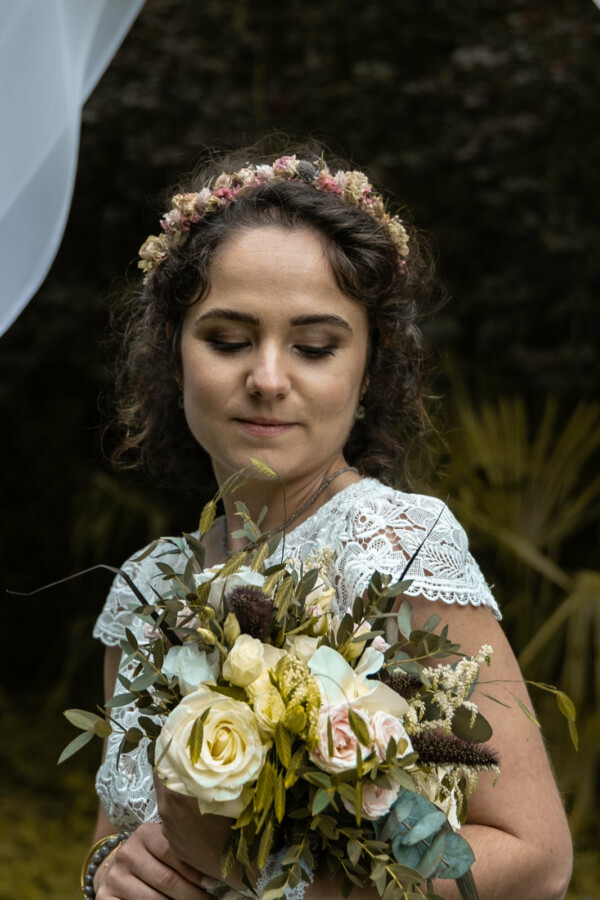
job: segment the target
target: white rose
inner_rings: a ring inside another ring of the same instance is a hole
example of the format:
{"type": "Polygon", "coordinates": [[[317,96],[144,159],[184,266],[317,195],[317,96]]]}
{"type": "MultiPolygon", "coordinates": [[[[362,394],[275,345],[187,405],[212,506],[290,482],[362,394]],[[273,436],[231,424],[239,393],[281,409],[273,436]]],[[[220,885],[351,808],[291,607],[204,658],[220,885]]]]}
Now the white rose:
{"type": "Polygon", "coordinates": [[[181,692],[185,695],[197,689],[199,685],[205,682],[215,683],[219,674],[218,651],[214,651],[208,654],[200,649],[194,644],[188,643],[181,646],[174,646],[169,649],[165,657],[161,671],[169,678],[178,677],[181,692]]]}
{"type": "MultiPolygon", "coordinates": [[[[397,785],[390,789],[385,789],[372,782],[368,782],[363,788],[362,817],[369,820],[376,820],[388,813],[392,805],[396,799],[399,791],[399,786],[397,785]]],[[[351,814],[355,815],[356,809],[355,804],[348,800],[342,797],[342,802],[345,807],[351,814]]]]}
{"type": "MultiPolygon", "coordinates": [[[[265,578],[261,573],[252,571],[248,566],[242,566],[238,572],[225,577],[216,577],[211,586],[208,601],[217,614],[222,611],[222,600],[224,595],[241,586],[252,586],[262,588],[265,582],[265,578]]],[[[221,564],[194,575],[194,579],[197,586],[211,580],[222,568],[221,564]]]]}
{"type": "Polygon", "coordinates": [[[262,768],[271,742],[261,736],[256,718],[248,704],[226,697],[203,686],[187,695],[168,717],[156,742],[157,774],[167,787],[179,793],[196,798],[201,814],[214,813],[235,819],[247,803],[251,788],[262,768]],[[205,710],[209,710],[204,726],[202,745],[197,761],[192,763],[188,742],[193,725],[205,710]]]}
{"type": "Polygon", "coordinates": [[[255,680],[262,673],[264,666],[264,646],[261,641],[246,634],[241,634],[236,640],[223,664],[222,674],[225,679],[238,686],[245,687],[255,680]]]}
{"type": "Polygon", "coordinates": [[[412,745],[408,736],[400,719],[384,711],[378,710],[371,715],[371,722],[373,729],[375,750],[382,761],[385,759],[387,747],[391,738],[395,739],[398,749],[397,758],[412,752],[412,745]],[[406,742],[405,750],[401,753],[402,741],[406,742]]]}
{"type": "Polygon", "coordinates": [[[261,671],[257,677],[252,681],[245,685],[247,694],[254,700],[263,692],[268,691],[273,687],[268,673],[275,668],[280,658],[285,655],[285,651],[268,644],[263,644],[263,666],[261,671]]]}

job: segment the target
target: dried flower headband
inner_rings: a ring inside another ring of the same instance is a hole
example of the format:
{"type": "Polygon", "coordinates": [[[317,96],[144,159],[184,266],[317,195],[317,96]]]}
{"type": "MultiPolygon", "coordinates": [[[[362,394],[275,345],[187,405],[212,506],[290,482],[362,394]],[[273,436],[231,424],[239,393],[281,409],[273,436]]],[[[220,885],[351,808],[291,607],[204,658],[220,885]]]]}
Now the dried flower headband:
{"type": "Polygon", "coordinates": [[[158,236],[149,236],[140,249],[138,267],[144,271],[144,282],[148,281],[156,270],[168,257],[171,251],[185,243],[191,226],[202,218],[227,206],[243,195],[247,190],[270,182],[300,180],[325,193],[335,194],[348,204],[365,210],[387,228],[401,258],[400,264],[404,266],[404,259],[408,254],[408,235],[400,218],[387,213],[382,197],[374,191],[366,176],[360,171],[338,171],[333,175],[323,160],[298,160],[295,155],[279,157],[272,165],[249,165],[232,174],[223,173],[216,178],[210,187],[204,187],[197,193],[176,194],[172,200],[173,208],[162,217],[161,224],[164,233],[158,236]]]}

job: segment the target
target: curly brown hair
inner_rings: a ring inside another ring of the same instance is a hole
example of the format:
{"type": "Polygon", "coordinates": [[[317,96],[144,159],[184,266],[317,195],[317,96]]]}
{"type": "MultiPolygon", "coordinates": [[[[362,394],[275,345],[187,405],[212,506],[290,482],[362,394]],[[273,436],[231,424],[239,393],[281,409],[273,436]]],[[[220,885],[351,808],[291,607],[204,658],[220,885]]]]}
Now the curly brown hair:
{"type": "MultiPolygon", "coordinates": [[[[400,267],[398,251],[387,228],[366,211],[350,205],[335,194],[322,192],[300,179],[271,181],[246,191],[235,202],[193,224],[186,242],[174,250],[147,280],[130,286],[116,302],[112,320],[122,339],[117,368],[114,423],[120,436],[110,459],[120,469],[145,468],[153,480],[165,486],[203,492],[211,476],[210,461],[189,430],[178,402],[180,370],[180,328],[185,309],[200,300],[209,289],[211,260],[224,240],[240,229],[274,226],[284,229],[309,228],[321,236],[335,280],[344,294],[367,308],[370,336],[367,389],[362,401],[367,415],[355,423],[344,451],[347,460],[365,474],[381,478],[388,483],[411,483],[408,465],[416,450],[421,458],[431,429],[424,403],[424,349],[417,322],[427,310],[434,280],[432,256],[427,241],[403,218],[410,240],[410,254],[400,267]]],[[[174,188],[173,193],[197,193],[222,172],[232,173],[249,164],[268,164],[285,154],[312,161],[322,155],[320,147],[304,145],[267,153],[256,147],[221,156],[196,169],[189,181],[174,188]]],[[[344,161],[327,159],[330,170],[353,168],[344,161]]]]}

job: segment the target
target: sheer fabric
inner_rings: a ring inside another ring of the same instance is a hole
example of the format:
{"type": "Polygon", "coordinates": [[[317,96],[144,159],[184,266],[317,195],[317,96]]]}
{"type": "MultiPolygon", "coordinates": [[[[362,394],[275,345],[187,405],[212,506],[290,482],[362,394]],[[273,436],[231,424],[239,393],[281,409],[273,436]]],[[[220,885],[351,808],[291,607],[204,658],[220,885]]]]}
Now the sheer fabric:
{"type": "MultiPolygon", "coordinates": [[[[364,479],[341,491],[287,535],[284,554],[304,560],[327,547],[331,548],[330,577],[337,585],[337,613],[343,612],[365,589],[374,569],[399,577],[409,557],[421,547],[408,573],[414,581],[406,593],[411,596],[420,595],[433,602],[487,607],[500,619],[499,609],[475,561],[469,552],[465,532],[445,505],[436,498],[398,492],[373,479],[364,479]]],[[[144,821],[159,821],[150,766],[143,741],[135,751],[123,755],[117,766],[119,733],[109,737],[106,757],[98,772],[96,783],[98,795],[116,830],[132,830],[144,821]]],[[[117,646],[128,627],[140,641],[144,639],[144,625],[128,608],[135,600],[123,579],[117,576],[93,633],[108,646],[117,646]]],[[[161,588],[163,583],[153,555],[140,562],[128,561],[124,568],[151,603],[153,596],[151,587],[161,588]]],[[[136,723],[136,708],[126,706],[114,709],[113,714],[126,728],[136,723]]]]}
{"type": "Polygon", "coordinates": [[[0,184],[0,335],[9,327],[44,280],[60,244],[68,213],[76,171],[81,107],[102,75],[143,4],[145,0],[0,0],[0,184]]]}

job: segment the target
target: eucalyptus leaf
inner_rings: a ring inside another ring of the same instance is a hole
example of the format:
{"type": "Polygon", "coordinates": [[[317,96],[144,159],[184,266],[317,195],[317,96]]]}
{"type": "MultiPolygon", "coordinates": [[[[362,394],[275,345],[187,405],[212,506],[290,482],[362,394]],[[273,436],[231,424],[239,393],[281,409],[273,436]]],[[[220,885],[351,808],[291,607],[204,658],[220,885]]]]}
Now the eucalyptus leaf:
{"type": "Polygon", "coordinates": [[[437,871],[445,851],[447,831],[440,831],[433,840],[429,848],[423,856],[419,865],[419,869],[422,874],[423,878],[431,878],[437,871]]]}
{"type": "Polygon", "coordinates": [[[66,719],[76,727],[84,731],[89,731],[93,732],[95,727],[98,722],[103,721],[97,714],[78,709],[70,709],[63,712],[66,719]]]}
{"type": "Polygon", "coordinates": [[[473,721],[473,715],[471,710],[463,706],[459,706],[456,710],[453,717],[451,725],[452,733],[459,738],[477,743],[482,743],[488,741],[492,736],[492,728],[484,717],[478,711],[475,715],[473,721]]]}
{"type": "Polygon", "coordinates": [[[444,864],[437,873],[437,877],[445,879],[456,879],[466,874],[469,870],[475,859],[472,849],[466,840],[459,834],[449,830],[446,834],[446,845],[443,860],[444,864]]]}
{"type": "Polygon", "coordinates": [[[68,744],[63,750],[58,759],[58,764],[62,763],[93,739],[94,735],[94,731],[87,731],[81,733],[68,744]]]}
{"type": "Polygon", "coordinates": [[[415,824],[410,829],[403,839],[403,844],[410,845],[416,844],[423,840],[425,840],[438,831],[447,821],[446,816],[442,810],[436,809],[428,813],[415,824]]]}

